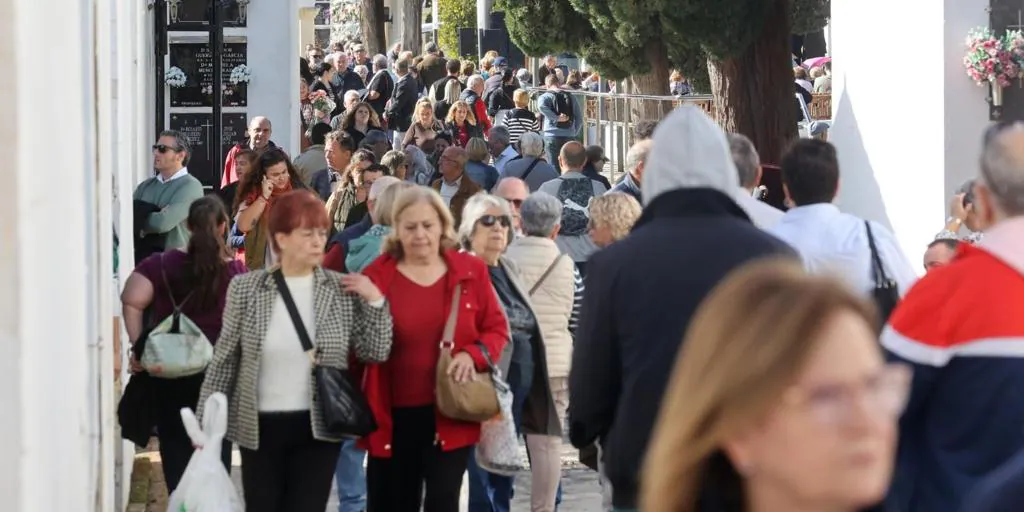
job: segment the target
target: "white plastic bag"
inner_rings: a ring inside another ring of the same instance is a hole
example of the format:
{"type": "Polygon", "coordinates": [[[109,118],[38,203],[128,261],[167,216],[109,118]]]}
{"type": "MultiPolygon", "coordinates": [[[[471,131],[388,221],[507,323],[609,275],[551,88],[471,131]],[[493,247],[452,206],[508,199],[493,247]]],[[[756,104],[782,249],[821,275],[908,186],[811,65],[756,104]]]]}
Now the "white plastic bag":
{"type": "Polygon", "coordinates": [[[475,458],[478,466],[488,472],[500,475],[514,476],[517,472],[530,469],[527,462],[520,452],[518,434],[516,430],[512,411],[513,395],[508,385],[501,378],[498,373],[492,375],[501,411],[499,415],[482,423],[480,439],[475,449],[475,458]]]}
{"type": "Polygon", "coordinates": [[[186,407],[181,410],[182,422],[194,445],[203,447],[194,451],[178,486],[169,498],[168,512],[242,512],[243,508],[235,487],[221,460],[221,448],[227,427],[227,397],[221,393],[214,393],[206,401],[202,429],[192,411],[186,407]]]}

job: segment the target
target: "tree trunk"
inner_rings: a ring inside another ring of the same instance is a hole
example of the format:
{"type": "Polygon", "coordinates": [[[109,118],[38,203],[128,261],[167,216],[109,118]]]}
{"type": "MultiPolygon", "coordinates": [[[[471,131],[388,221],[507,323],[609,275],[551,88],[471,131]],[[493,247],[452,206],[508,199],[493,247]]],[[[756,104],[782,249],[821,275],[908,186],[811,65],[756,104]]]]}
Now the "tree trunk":
{"type": "Polygon", "coordinates": [[[402,25],[402,47],[403,51],[410,51],[415,55],[420,55],[422,52],[421,37],[422,23],[422,4],[421,0],[403,0],[402,25]]]}
{"type": "Polygon", "coordinates": [[[386,54],[386,44],[384,28],[384,0],[361,0],[362,20],[362,36],[363,42],[366,47],[368,55],[386,54]]]}
{"type": "MultiPolygon", "coordinates": [[[[669,79],[670,73],[667,48],[661,40],[651,40],[644,49],[651,66],[649,73],[632,75],[630,79],[630,94],[650,96],[669,96],[669,79]]],[[[665,117],[673,109],[671,101],[662,101],[651,98],[649,99],[633,99],[630,104],[631,120],[634,124],[642,120],[650,120],[657,121],[665,117]]]]}
{"type": "Polygon", "coordinates": [[[786,147],[797,135],[795,85],[791,66],[789,0],[775,0],[765,20],[765,28],[759,38],[741,54],[733,58],[720,61],[711,58],[708,62],[709,74],[714,100],[715,117],[726,131],[744,134],[750,138],[759,151],[762,162],[766,164],[778,164],[786,147]]]}

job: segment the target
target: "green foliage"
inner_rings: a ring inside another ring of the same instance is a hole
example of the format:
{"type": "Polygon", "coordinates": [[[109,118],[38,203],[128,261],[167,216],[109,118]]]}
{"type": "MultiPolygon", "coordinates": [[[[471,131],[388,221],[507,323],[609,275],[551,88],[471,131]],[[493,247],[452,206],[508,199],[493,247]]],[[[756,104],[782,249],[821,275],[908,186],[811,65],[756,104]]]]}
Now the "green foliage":
{"type": "Polygon", "coordinates": [[[446,55],[459,55],[459,39],[458,34],[460,28],[476,28],[476,2],[472,0],[438,0],[438,14],[441,25],[438,32],[438,44],[446,55]]]}
{"type": "Polygon", "coordinates": [[[793,4],[792,8],[793,12],[792,21],[794,34],[803,35],[819,31],[827,24],[830,16],[830,0],[793,0],[793,4]]]}
{"type": "MultiPolygon", "coordinates": [[[[767,0],[498,0],[496,7],[506,12],[506,21],[512,40],[529,55],[539,56],[549,53],[572,52],[584,57],[603,76],[616,80],[649,72],[653,63],[648,55],[650,45],[664,45],[668,53],[668,65],[695,79],[699,86],[706,78],[706,57],[727,58],[743,52],[761,33],[771,2],[767,0]]],[[[828,19],[830,0],[791,0],[794,16],[802,33],[820,30],[828,19]]]]}

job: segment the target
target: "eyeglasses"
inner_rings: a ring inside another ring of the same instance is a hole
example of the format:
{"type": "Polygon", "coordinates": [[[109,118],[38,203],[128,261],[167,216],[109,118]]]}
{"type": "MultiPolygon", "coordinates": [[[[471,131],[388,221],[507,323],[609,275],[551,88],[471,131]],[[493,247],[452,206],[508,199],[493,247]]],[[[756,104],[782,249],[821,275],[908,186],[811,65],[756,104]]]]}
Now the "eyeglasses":
{"type": "Polygon", "coordinates": [[[162,154],[171,151],[177,152],[183,148],[161,144],[154,144],[152,147],[153,150],[157,151],[162,154]]]}
{"type": "Polygon", "coordinates": [[[496,215],[485,215],[480,218],[478,222],[483,226],[488,227],[493,227],[496,223],[500,223],[501,227],[507,228],[511,226],[511,218],[506,215],[494,216],[496,215]]]}
{"type": "Polygon", "coordinates": [[[875,374],[857,383],[828,384],[803,388],[799,387],[792,388],[784,394],[783,398],[786,403],[805,408],[819,424],[836,426],[847,424],[863,411],[869,414],[894,418],[899,416],[906,404],[912,373],[909,366],[902,364],[889,364],[875,374]]]}

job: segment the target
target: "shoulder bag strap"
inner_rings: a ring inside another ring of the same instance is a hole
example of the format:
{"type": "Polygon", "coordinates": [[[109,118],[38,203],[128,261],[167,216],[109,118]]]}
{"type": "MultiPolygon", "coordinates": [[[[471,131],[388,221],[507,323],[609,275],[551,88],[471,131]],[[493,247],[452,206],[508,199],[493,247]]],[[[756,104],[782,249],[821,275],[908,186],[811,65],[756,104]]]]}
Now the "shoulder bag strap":
{"type": "Polygon", "coordinates": [[[442,337],[442,347],[447,346],[451,349],[454,345],[454,334],[458,317],[458,313],[461,293],[461,284],[457,284],[454,290],[451,304],[451,308],[445,325],[442,337]]]}
{"type": "Polygon", "coordinates": [[[554,269],[558,262],[565,256],[564,253],[560,253],[551,263],[540,277],[537,282],[533,285],[529,291],[529,295],[532,297],[534,294],[545,281],[549,276],[554,269]]]}
{"type": "Polygon", "coordinates": [[[272,272],[273,277],[293,324],[303,349],[315,364],[314,347],[288,288],[284,277],[279,269],[272,272]]]}
{"type": "Polygon", "coordinates": [[[540,157],[535,157],[535,160],[529,165],[524,173],[521,177],[522,180],[525,181],[532,171],[538,164],[540,161],[540,157]]]}
{"type": "Polygon", "coordinates": [[[864,222],[872,259],[872,268],[876,286],[882,286],[889,282],[889,278],[886,276],[880,256],[878,252],[869,221],[865,220],[864,222]]]}
{"type": "Polygon", "coordinates": [[[177,315],[186,302],[188,301],[194,292],[194,290],[189,292],[189,293],[181,303],[179,303],[175,300],[172,289],[166,274],[165,261],[164,256],[166,255],[166,251],[161,253],[160,260],[161,273],[164,285],[174,310],[174,314],[177,315]]]}

